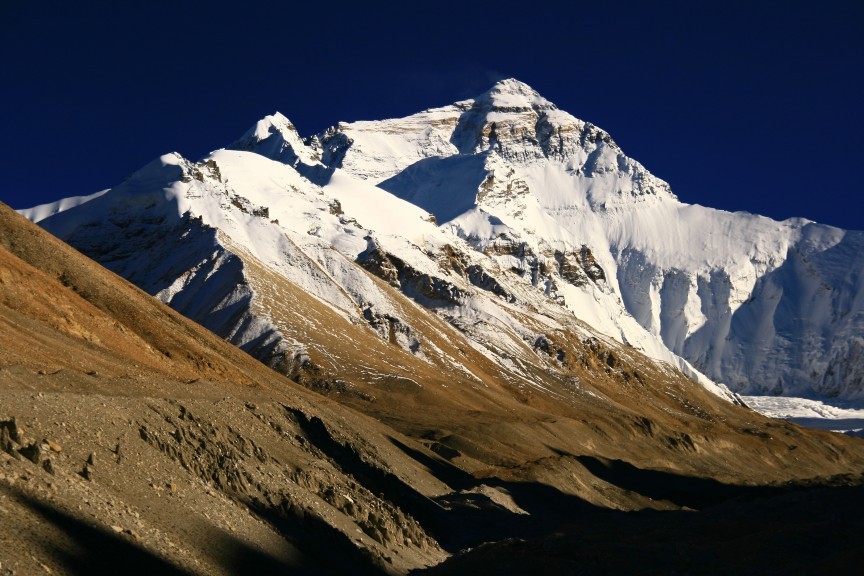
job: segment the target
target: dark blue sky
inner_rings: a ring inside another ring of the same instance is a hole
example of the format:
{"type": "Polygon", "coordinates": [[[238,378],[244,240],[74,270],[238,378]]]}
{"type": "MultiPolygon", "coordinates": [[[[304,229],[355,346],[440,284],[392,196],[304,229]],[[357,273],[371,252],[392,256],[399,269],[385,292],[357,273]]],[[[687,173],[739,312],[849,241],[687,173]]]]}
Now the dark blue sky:
{"type": "Polygon", "coordinates": [[[574,115],[608,130],[625,152],[668,181],[681,200],[731,210],[747,210],[778,218],[801,216],[847,228],[864,229],[864,2],[557,2],[334,2],[250,2],[240,3],[161,1],[24,2],[0,1],[0,150],[3,170],[0,199],[18,208],[110,187],[158,155],[174,150],[195,159],[234,140],[260,117],[279,109],[307,136],[337,122],[400,116],[481,93],[497,79],[516,76],[574,115]]]}

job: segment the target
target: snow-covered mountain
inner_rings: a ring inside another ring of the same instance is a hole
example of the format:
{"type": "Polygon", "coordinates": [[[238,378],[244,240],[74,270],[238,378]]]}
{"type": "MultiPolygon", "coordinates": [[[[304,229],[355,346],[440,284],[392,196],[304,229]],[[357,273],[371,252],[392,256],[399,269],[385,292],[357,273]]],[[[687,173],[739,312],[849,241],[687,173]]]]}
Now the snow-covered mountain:
{"type": "Polygon", "coordinates": [[[607,133],[560,110],[524,83],[506,79],[476,98],[400,119],[340,124],[305,141],[282,114],[265,117],[228,148],[195,163],[174,154],[163,156],[109,192],[21,211],[36,222],[177,309],[274,366],[294,376],[337,373],[340,352],[383,374],[405,367],[406,357],[425,366],[468,373],[482,384],[483,372],[445,348],[459,337],[506,379],[524,387],[538,386],[535,370],[563,370],[570,361],[562,334],[579,334],[583,342],[616,340],[651,357],[675,365],[719,394],[728,394],[702,375],[742,392],[864,398],[864,235],[797,219],[778,222],[752,214],[723,212],[680,202],[667,185],[622,152],[607,133]],[[363,333],[407,353],[393,358],[376,344],[364,350],[363,333]],[[339,327],[315,319],[323,308],[345,320],[339,327]]]}

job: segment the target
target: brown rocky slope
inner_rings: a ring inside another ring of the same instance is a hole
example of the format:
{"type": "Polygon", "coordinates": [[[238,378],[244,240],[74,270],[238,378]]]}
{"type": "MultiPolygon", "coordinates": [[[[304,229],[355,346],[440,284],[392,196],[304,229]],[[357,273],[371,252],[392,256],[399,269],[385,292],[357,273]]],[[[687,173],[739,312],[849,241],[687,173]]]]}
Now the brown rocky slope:
{"type": "MultiPolygon", "coordinates": [[[[588,534],[607,534],[620,525],[621,546],[638,554],[642,542],[655,551],[663,535],[696,541],[692,532],[663,528],[722,518],[744,552],[766,504],[789,500],[793,512],[805,493],[815,498],[840,492],[796,486],[843,485],[854,492],[864,466],[864,442],[771,420],[716,398],[685,377],[616,343],[590,340],[562,331],[548,346],[575,360],[557,371],[534,369],[540,388],[522,389],[507,381],[442,322],[405,300],[402,306],[414,325],[428,324],[448,336],[436,344],[487,376],[483,382],[431,370],[400,348],[370,337],[367,344],[394,373],[389,379],[366,380],[350,364],[359,352],[333,349],[340,364],[323,377],[311,368],[294,376],[318,394],[270,370],[0,205],[0,513],[0,574],[125,572],[222,574],[259,572],[400,573],[438,564],[438,570],[477,570],[474,560],[493,572],[505,558],[549,556],[549,570],[561,570],[588,547],[614,556],[612,547],[597,548],[588,534]]],[[[861,549],[821,540],[820,554],[841,567],[861,560],[861,549]]],[[[797,538],[833,530],[843,534],[851,521],[801,525],[797,538]]],[[[306,306],[319,322],[339,322],[310,301],[306,306]]],[[[700,540],[704,552],[725,535],[700,540]]],[[[593,573],[618,566],[599,560],[593,573]]],[[[788,561],[798,549],[776,548],[788,561]]],[[[688,566],[682,559],[668,558],[668,566],[688,566]]],[[[771,557],[771,548],[762,547],[759,558],[771,557]]],[[[353,346],[364,348],[359,332],[353,346]]]]}

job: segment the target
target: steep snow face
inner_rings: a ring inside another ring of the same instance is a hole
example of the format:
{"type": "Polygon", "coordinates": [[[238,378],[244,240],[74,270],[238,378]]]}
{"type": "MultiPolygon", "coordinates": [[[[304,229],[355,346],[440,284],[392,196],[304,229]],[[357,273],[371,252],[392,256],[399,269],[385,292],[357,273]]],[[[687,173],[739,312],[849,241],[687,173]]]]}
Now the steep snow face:
{"type": "Polygon", "coordinates": [[[668,186],[624,154],[605,131],[566,114],[520,81],[504,80],[477,98],[401,119],[341,124],[313,140],[312,144],[330,143],[334,152],[323,160],[415,204],[435,215],[442,227],[467,240],[476,250],[492,254],[503,270],[521,270],[539,288],[603,332],[655,354],[645,332],[713,378],[748,393],[815,394],[864,399],[861,335],[864,331],[861,280],[860,233],[844,231],[798,219],[779,222],[746,213],[730,213],[679,202],[668,186]],[[572,274],[585,248],[603,278],[583,281],[572,274]]]}

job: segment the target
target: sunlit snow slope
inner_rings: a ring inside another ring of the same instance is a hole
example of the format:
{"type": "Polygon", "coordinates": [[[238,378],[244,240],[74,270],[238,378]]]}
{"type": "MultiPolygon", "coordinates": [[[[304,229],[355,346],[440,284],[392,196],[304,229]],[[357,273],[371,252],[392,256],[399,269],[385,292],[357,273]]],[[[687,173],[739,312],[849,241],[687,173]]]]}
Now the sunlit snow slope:
{"type": "MultiPolygon", "coordinates": [[[[560,110],[525,84],[507,79],[476,98],[401,119],[341,124],[304,141],[281,113],[263,119],[232,145],[196,163],[168,154],[104,195],[21,211],[41,225],[199,322],[289,374],[309,360],[310,333],[331,330],[309,318],[288,319],[294,287],[341,316],[347,324],[398,346],[419,362],[472,372],[438,345],[455,327],[474,350],[493,361],[515,381],[531,382],[526,366],[544,354],[556,361],[549,334],[565,325],[589,338],[604,334],[681,369],[723,394],[681,357],[714,380],[746,393],[819,394],[864,399],[864,287],[862,283],[864,236],[802,220],[775,221],[750,214],[724,212],[681,203],[664,183],[622,152],[607,133],[560,110]],[[425,336],[434,325],[442,338],[425,336]],[[297,322],[308,322],[308,331],[297,330],[297,322]]],[[[319,349],[316,362],[327,364],[319,349]]]]}

